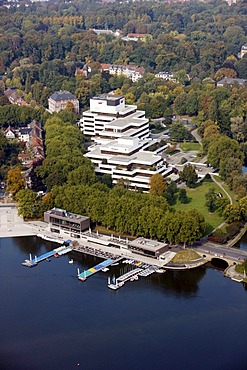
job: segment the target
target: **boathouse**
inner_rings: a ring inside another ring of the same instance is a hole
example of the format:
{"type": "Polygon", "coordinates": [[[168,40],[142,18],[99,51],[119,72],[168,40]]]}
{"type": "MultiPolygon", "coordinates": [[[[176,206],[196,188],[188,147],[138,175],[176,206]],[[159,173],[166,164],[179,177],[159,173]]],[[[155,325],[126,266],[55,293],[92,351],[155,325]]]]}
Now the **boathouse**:
{"type": "Polygon", "coordinates": [[[58,208],[54,208],[45,212],[44,213],[44,221],[48,223],[48,227],[50,231],[67,237],[68,236],[75,238],[81,238],[81,233],[90,227],[90,219],[89,217],[76,214],[68,212],[66,210],[58,208]]]}

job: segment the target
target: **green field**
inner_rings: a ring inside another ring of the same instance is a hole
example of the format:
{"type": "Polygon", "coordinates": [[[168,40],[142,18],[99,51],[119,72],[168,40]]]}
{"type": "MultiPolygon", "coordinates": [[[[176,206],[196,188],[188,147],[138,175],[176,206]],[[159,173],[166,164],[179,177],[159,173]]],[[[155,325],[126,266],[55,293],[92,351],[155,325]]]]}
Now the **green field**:
{"type": "Polygon", "coordinates": [[[215,177],[216,181],[220,182],[223,187],[227,193],[231,196],[233,203],[233,204],[236,203],[235,195],[237,195],[231,190],[230,190],[228,186],[223,182],[219,176],[215,175],[214,174],[214,179],[215,177]]]}
{"type": "Polygon", "coordinates": [[[208,233],[221,224],[225,220],[217,214],[217,212],[213,213],[209,213],[207,208],[205,205],[205,194],[208,192],[209,188],[215,188],[218,193],[223,191],[215,184],[211,181],[206,181],[199,185],[195,188],[191,188],[185,187],[186,192],[189,199],[189,203],[185,204],[181,204],[178,200],[174,207],[176,210],[187,211],[194,208],[198,210],[204,216],[205,220],[209,225],[207,232],[208,233]]]}
{"type": "Polygon", "coordinates": [[[185,152],[190,151],[200,151],[202,147],[201,147],[200,143],[196,142],[185,142],[180,144],[180,148],[185,152]]]}

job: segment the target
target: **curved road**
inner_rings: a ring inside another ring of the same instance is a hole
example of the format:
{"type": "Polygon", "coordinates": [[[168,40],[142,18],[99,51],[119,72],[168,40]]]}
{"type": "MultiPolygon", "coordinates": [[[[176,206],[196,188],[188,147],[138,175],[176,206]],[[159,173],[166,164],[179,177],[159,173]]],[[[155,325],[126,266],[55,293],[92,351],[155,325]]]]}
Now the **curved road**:
{"type": "Polygon", "coordinates": [[[231,205],[233,204],[233,201],[230,195],[224,188],[221,183],[217,181],[214,177],[214,174],[210,174],[210,175],[212,179],[222,190],[226,195],[227,196],[229,200],[231,205]]]}

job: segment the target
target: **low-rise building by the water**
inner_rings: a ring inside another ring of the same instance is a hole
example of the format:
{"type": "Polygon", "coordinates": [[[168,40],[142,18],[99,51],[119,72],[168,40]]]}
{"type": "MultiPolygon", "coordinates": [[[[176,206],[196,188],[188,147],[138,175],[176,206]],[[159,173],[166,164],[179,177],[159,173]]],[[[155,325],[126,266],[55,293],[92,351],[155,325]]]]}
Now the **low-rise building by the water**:
{"type": "Polygon", "coordinates": [[[68,212],[66,210],[58,208],[54,208],[45,212],[44,213],[44,221],[48,223],[48,230],[55,233],[59,234],[62,236],[69,237],[80,238],[82,232],[90,227],[90,219],[89,217],[76,214],[68,212]]]}

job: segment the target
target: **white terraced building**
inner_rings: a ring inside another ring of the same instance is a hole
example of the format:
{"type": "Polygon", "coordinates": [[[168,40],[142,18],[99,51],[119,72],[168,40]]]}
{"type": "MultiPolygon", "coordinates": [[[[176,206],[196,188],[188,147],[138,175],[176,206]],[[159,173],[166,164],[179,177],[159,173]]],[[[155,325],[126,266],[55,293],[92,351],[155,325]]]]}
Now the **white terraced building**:
{"type": "Polygon", "coordinates": [[[129,137],[122,137],[104,144],[95,144],[89,148],[89,152],[85,154],[95,165],[95,172],[100,175],[107,174],[111,175],[113,184],[117,184],[120,179],[124,179],[129,189],[137,190],[139,189],[145,192],[149,191],[150,178],[155,174],[159,173],[164,177],[168,176],[173,173],[173,167],[168,165],[162,156],[150,151],[146,150],[153,142],[148,139],[144,139],[129,137]]]}
{"type": "Polygon", "coordinates": [[[105,140],[109,141],[125,136],[132,137],[145,138],[149,136],[149,123],[147,118],[145,118],[145,112],[138,110],[136,105],[125,105],[125,97],[106,94],[102,94],[90,99],[90,109],[84,112],[82,118],[78,124],[84,134],[92,137],[94,141],[105,140]]]}

